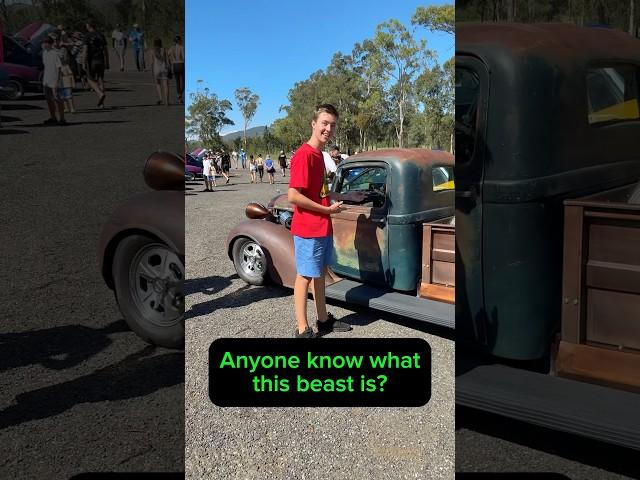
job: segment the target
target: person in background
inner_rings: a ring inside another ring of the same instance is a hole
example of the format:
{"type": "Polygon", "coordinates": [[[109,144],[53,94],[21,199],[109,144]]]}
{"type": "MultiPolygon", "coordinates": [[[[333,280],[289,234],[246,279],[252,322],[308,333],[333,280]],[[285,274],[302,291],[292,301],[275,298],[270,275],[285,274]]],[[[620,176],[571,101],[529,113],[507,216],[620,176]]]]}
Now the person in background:
{"type": "Polygon", "coordinates": [[[334,146],[330,149],[329,153],[331,157],[335,163],[336,167],[339,166],[339,165],[343,158],[342,158],[339,147],[338,146],[334,146]]]}
{"type": "Polygon", "coordinates": [[[257,183],[256,174],[257,167],[256,166],[256,162],[253,155],[249,155],[249,166],[251,181],[251,183],[257,183]]]}
{"type": "Polygon", "coordinates": [[[112,47],[120,61],[120,71],[123,72],[125,63],[125,55],[127,43],[127,39],[125,35],[122,31],[119,23],[113,31],[111,36],[112,40],[112,47]]]}
{"type": "Polygon", "coordinates": [[[269,182],[270,184],[274,184],[274,174],[276,170],[275,169],[274,163],[269,154],[267,154],[267,156],[264,162],[264,166],[266,170],[269,177],[269,182]]]}
{"type": "Polygon", "coordinates": [[[216,186],[215,181],[215,176],[213,172],[211,157],[208,153],[203,160],[203,175],[205,186],[204,192],[213,191],[213,186],[216,186]]]}
{"type": "Polygon", "coordinates": [[[145,62],[144,51],[145,45],[144,34],[137,23],[134,23],[132,29],[129,34],[129,39],[134,52],[136,67],[139,72],[146,69],[145,62]]]}
{"type": "Polygon", "coordinates": [[[246,167],[247,154],[246,153],[243,148],[241,148],[240,153],[240,158],[242,169],[245,169],[246,167]]]}
{"type": "Polygon", "coordinates": [[[260,183],[263,183],[264,169],[264,161],[260,153],[258,156],[256,160],[256,166],[258,175],[260,179],[260,183]]]}
{"type": "Polygon", "coordinates": [[[86,50],[84,44],[84,40],[81,32],[75,32],[72,36],[72,45],[70,49],[70,54],[75,58],[75,73],[76,79],[80,81],[83,90],[87,90],[87,73],[85,68],[86,62],[86,50]]]}
{"type": "Polygon", "coordinates": [[[75,78],[72,70],[69,64],[69,57],[68,57],[61,61],[61,81],[60,86],[58,89],[58,96],[64,103],[66,112],[76,113],[75,107],[73,101],[73,89],[75,85],[75,78]]]}
{"type": "Polygon", "coordinates": [[[53,40],[49,37],[45,37],[42,43],[42,57],[44,69],[42,81],[44,94],[50,115],[50,118],[44,121],[44,125],[66,125],[64,114],[64,102],[58,97],[57,90],[61,80],[61,68],[62,66],[59,55],[53,47],[53,40]],[[59,120],[56,116],[56,109],[59,116],[59,120]]]}
{"type": "Polygon", "coordinates": [[[178,102],[180,103],[184,103],[184,92],[185,70],[185,56],[184,47],[180,36],[176,36],[174,39],[174,45],[169,50],[168,55],[173,74],[175,78],[178,102]]]}
{"type": "Polygon", "coordinates": [[[169,62],[167,52],[162,46],[162,41],[159,39],[154,39],[154,46],[150,53],[151,63],[151,69],[157,93],[159,99],[157,103],[159,105],[163,104],[168,107],[169,103],[168,78],[169,70],[169,62]]]}
{"type": "Polygon", "coordinates": [[[283,177],[285,177],[286,165],[287,167],[286,160],[286,156],[284,150],[281,150],[278,158],[279,164],[281,171],[283,177]]]}
{"type": "Polygon", "coordinates": [[[232,163],[234,164],[236,169],[240,168],[239,167],[239,158],[238,154],[234,149],[231,154],[232,163]]]}
{"type": "Polygon", "coordinates": [[[224,149],[222,149],[221,156],[221,171],[222,175],[226,178],[226,180],[225,184],[228,184],[230,182],[229,173],[231,165],[231,161],[229,153],[224,149]]]}
{"type": "Polygon", "coordinates": [[[87,33],[85,37],[86,63],[86,69],[88,73],[88,83],[95,92],[98,97],[97,107],[103,107],[106,96],[104,85],[104,70],[109,68],[109,60],[106,40],[102,34],[96,31],[94,22],[86,22],[87,33]]]}

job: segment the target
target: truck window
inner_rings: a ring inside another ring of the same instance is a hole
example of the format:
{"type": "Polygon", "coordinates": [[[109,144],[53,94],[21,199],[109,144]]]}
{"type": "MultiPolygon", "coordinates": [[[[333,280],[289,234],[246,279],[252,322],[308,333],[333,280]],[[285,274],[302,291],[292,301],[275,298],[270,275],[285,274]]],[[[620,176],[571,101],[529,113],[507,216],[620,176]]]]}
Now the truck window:
{"type": "Polygon", "coordinates": [[[436,166],[432,168],[433,192],[441,191],[450,190],[455,190],[453,167],[447,166],[436,166]]]}
{"type": "Polygon", "coordinates": [[[458,151],[456,157],[471,160],[475,145],[476,123],[478,108],[480,86],[480,82],[477,73],[468,68],[458,67],[455,74],[455,124],[456,142],[458,151]]]}
{"type": "Polygon", "coordinates": [[[387,169],[381,166],[370,167],[362,166],[355,166],[351,168],[340,169],[336,183],[335,191],[338,193],[346,193],[354,191],[367,191],[373,194],[372,199],[373,207],[380,207],[385,204],[387,169]]]}
{"type": "Polygon", "coordinates": [[[638,86],[639,68],[632,65],[618,65],[605,67],[591,68],[587,69],[588,118],[589,124],[634,120],[640,119],[640,110],[638,100],[638,86]]]}

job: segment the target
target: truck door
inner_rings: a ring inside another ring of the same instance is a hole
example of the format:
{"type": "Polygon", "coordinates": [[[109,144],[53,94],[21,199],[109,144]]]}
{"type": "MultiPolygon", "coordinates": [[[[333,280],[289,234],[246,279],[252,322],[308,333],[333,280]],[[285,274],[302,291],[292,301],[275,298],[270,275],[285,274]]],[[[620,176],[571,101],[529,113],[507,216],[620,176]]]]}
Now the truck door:
{"type": "Polygon", "coordinates": [[[489,77],[485,65],[477,58],[466,55],[456,55],[455,92],[455,128],[456,162],[455,166],[456,190],[455,220],[456,224],[456,333],[458,339],[487,344],[486,327],[487,318],[484,307],[482,246],[482,227],[483,223],[482,202],[482,190],[484,170],[486,119],[489,77]]]}
{"type": "Polygon", "coordinates": [[[387,203],[386,198],[388,170],[388,164],[380,162],[365,162],[346,165],[338,169],[332,188],[333,192],[344,193],[356,191],[365,191],[369,193],[369,201],[362,205],[345,205],[345,210],[332,216],[334,243],[333,257],[331,267],[333,271],[342,276],[382,286],[386,285],[386,274],[388,270],[387,237],[387,203]]]}

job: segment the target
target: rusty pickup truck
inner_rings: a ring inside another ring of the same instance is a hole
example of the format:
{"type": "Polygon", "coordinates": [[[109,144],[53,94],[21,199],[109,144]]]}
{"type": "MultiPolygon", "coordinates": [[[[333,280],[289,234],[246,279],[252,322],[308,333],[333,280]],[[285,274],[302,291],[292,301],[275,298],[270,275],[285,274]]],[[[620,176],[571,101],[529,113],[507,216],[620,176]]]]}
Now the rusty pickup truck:
{"type": "MultiPolygon", "coordinates": [[[[454,329],[455,263],[453,227],[454,199],[453,156],[447,152],[422,149],[386,149],[357,154],[340,163],[331,187],[332,193],[346,195],[352,192],[364,192],[366,198],[359,204],[345,204],[344,210],[332,216],[334,249],[326,290],[327,297],[398,314],[454,329]]],[[[235,226],[227,237],[228,256],[234,263],[238,275],[250,284],[261,285],[267,280],[292,288],[296,274],[292,236],[289,230],[293,212],[285,193],[274,198],[266,207],[253,203],[247,206],[246,212],[249,219],[235,226]]]]}
{"type": "Polygon", "coordinates": [[[638,180],[640,175],[640,41],[624,33],[608,29],[554,24],[470,24],[456,28],[456,404],[640,450],[640,421],[636,411],[640,401],[640,213],[638,180]]]}

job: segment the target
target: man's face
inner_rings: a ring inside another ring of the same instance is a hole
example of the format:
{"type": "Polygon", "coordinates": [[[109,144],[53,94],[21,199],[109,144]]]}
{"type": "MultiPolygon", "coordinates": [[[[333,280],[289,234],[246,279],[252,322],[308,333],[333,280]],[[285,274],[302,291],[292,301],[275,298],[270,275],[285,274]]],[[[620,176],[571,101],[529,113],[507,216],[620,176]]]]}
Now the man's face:
{"type": "Polygon", "coordinates": [[[337,119],[334,115],[326,112],[321,112],[316,120],[312,122],[312,136],[323,145],[335,136],[336,131],[337,119]]]}
{"type": "Polygon", "coordinates": [[[330,156],[335,160],[341,159],[339,152],[339,151],[334,149],[330,151],[330,156]]]}

